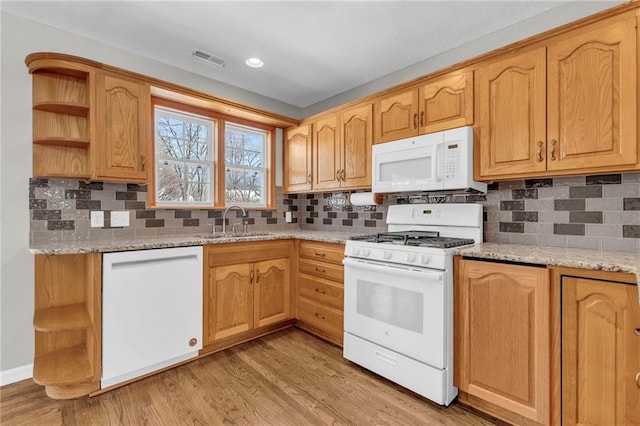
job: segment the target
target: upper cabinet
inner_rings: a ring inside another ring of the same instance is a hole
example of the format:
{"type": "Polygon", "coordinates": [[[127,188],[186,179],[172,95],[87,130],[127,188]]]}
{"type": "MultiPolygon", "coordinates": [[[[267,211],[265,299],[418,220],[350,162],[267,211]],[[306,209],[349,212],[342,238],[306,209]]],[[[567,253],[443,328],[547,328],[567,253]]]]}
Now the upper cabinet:
{"type": "Polygon", "coordinates": [[[284,183],[284,193],[311,191],[312,165],[311,124],[306,124],[298,127],[289,129],[285,132],[284,139],[284,183]]]}
{"type": "Polygon", "coordinates": [[[412,88],[393,92],[378,99],[375,105],[375,143],[381,143],[472,124],[473,120],[473,70],[454,72],[434,79],[430,79],[412,88]]]}
{"type": "Polygon", "coordinates": [[[287,130],[285,138],[285,192],[295,192],[318,191],[338,189],[362,189],[371,187],[371,149],[373,137],[372,128],[372,104],[363,104],[323,117],[294,129],[287,130]]]}
{"type": "Polygon", "coordinates": [[[579,28],[550,39],[545,46],[500,58],[489,63],[480,65],[477,71],[479,151],[479,178],[486,180],[504,178],[628,170],[638,168],[638,94],[637,71],[638,47],[635,13],[628,13],[579,28]]]}
{"type": "Polygon", "coordinates": [[[146,182],[148,175],[148,162],[151,145],[150,134],[150,87],[145,82],[121,77],[112,73],[100,72],[97,78],[97,114],[101,119],[96,126],[95,173],[95,178],[101,180],[121,180],[129,182],[146,182]]]}
{"type": "Polygon", "coordinates": [[[45,53],[29,55],[26,61],[33,78],[33,177],[62,177],[89,180],[148,182],[148,168],[146,164],[151,143],[150,136],[150,93],[149,84],[102,71],[99,64],[77,58],[45,53]]]}

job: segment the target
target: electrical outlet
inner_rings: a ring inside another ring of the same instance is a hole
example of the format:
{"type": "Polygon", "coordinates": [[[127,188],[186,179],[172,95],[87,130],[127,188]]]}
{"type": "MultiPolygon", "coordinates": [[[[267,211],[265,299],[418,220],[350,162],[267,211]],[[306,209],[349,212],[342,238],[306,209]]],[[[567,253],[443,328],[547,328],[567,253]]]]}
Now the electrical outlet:
{"type": "Polygon", "coordinates": [[[129,211],[112,211],[110,216],[111,218],[111,227],[125,227],[129,226],[130,221],[129,220],[129,211]]]}
{"type": "Polygon", "coordinates": [[[285,213],[285,222],[288,223],[292,223],[292,212],[288,211],[286,212],[285,213]]]}
{"type": "Polygon", "coordinates": [[[90,216],[90,226],[93,227],[104,227],[104,212],[102,211],[91,211],[90,216]]]}

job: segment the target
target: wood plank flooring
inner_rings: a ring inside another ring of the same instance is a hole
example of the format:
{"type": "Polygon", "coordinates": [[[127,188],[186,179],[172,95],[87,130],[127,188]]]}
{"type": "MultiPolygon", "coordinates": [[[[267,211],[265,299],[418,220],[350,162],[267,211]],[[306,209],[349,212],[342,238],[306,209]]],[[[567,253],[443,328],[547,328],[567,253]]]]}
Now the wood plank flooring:
{"type": "Polygon", "coordinates": [[[217,353],[179,367],[94,397],[60,401],[47,398],[42,387],[29,380],[2,387],[0,391],[0,422],[3,426],[18,425],[254,425],[488,425],[499,424],[456,403],[447,408],[443,408],[372,373],[342,358],[342,350],[300,330],[291,328],[217,353]]]}

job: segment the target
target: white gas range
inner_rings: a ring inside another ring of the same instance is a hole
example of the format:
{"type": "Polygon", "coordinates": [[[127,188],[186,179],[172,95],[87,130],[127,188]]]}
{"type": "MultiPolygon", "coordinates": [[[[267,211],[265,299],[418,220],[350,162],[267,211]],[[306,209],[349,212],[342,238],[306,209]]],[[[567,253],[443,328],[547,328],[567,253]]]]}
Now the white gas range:
{"type": "Polygon", "coordinates": [[[407,204],[390,206],[387,217],[388,232],[355,237],[347,241],[345,251],[344,357],[441,405],[448,405],[458,395],[453,383],[453,254],[457,247],[482,242],[482,206],[478,204],[407,204]]]}

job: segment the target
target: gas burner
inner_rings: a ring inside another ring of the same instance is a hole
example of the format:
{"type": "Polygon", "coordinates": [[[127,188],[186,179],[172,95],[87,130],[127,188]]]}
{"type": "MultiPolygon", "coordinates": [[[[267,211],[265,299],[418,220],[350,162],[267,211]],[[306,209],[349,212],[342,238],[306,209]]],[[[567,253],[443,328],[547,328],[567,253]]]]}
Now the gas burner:
{"type": "Polygon", "coordinates": [[[387,244],[420,247],[449,248],[461,246],[475,243],[474,239],[458,238],[440,237],[439,232],[433,231],[399,231],[395,232],[389,232],[367,235],[352,236],[350,240],[387,244]]]}
{"type": "Polygon", "coordinates": [[[407,242],[407,245],[412,246],[426,247],[447,248],[451,248],[466,245],[473,244],[476,242],[472,239],[454,238],[443,238],[438,237],[434,238],[428,238],[417,240],[411,240],[407,242]]]}

